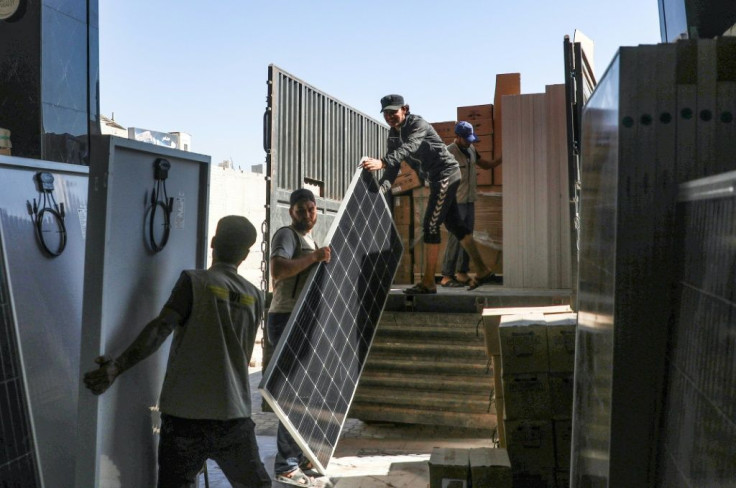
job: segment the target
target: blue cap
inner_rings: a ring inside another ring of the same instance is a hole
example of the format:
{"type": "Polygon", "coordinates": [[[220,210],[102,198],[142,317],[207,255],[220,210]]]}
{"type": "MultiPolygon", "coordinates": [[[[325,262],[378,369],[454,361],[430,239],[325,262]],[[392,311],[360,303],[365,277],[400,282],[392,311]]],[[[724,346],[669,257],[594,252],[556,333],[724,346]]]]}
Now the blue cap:
{"type": "Polygon", "coordinates": [[[461,121],[456,124],[455,129],[455,134],[463,138],[468,142],[472,143],[477,141],[478,137],[474,134],[474,130],[472,125],[468,122],[464,121],[461,121]]]}

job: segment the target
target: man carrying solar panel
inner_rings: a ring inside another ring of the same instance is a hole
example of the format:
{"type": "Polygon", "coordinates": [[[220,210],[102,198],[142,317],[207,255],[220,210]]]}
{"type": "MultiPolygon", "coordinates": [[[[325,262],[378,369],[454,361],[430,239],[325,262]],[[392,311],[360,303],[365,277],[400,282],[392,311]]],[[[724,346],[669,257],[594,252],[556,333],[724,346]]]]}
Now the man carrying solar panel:
{"type": "MultiPolygon", "coordinates": [[[[311,268],[319,262],[330,262],[330,247],[318,247],[310,234],[317,220],[317,209],[314,195],[310,190],[301,188],[294,191],[290,196],[290,209],[291,225],[280,228],[274,233],[271,246],[270,267],[273,280],[273,295],[267,319],[267,331],[269,343],[276,347],[292,313],[311,268]]],[[[277,432],[277,453],[275,458],[274,469],[277,481],[291,485],[311,487],[315,482],[312,476],[317,474],[293,438],[280,421],[277,432]]]]}
{"type": "Polygon", "coordinates": [[[429,183],[430,192],[423,222],[423,238],[427,257],[422,281],[410,288],[405,289],[404,293],[412,295],[437,293],[435,274],[441,240],[440,225],[444,223],[448,231],[456,237],[476,267],[477,275],[471,279],[468,289],[472,290],[484,284],[501,284],[503,279],[486,267],[476,246],[472,231],[467,227],[461,218],[457,207],[456,194],[462,177],[459,165],[432,126],[421,117],[410,113],[410,108],[401,95],[391,94],[381,98],[381,111],[390,127],[387,145],[388,152],[382,159],[364,158],[361,163],[363,168],[370,171],[386,169],[380,181],[382,191],[388,191],[398,174],[401,162],[405,160],[413,168],[419,166],[429,183]]]}
{"type": "Polygon", "coordinates": [[[248,368],[263,310],[263,296],[261,291],[237,273],[238,266],[245,258],[256,239],[256,230],[248,220],[241,216],[226,216],[219,221],[212,241],[213,263],[208,270],[184,270],[157,318],[147,324],[128,348],[115,359],[104,356],[96,358],[99,368],[84,374],[84,384],[96,395],[104,393],[118,376],[155,352],[173,331],[174,335],[159,403],[162,418],[158,456],[158,488],[196,487],[196,477],[208,458],[215,460],[233,487],[272,487],[272,482],[261,460],[255,433],[255,425],[251,418],[251,397],[248,368]]]}

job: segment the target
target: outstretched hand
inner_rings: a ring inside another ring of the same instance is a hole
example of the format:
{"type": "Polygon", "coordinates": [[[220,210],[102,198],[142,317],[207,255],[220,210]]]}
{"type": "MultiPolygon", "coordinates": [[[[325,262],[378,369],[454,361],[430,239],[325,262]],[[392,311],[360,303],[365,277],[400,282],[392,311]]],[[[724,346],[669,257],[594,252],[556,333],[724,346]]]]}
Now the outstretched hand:
{"type": "Polygon", "coordinates": [[[380,159],[368,158],[364,158],[361,162],[361,166],[365,169],[371,171],[376,171],[384,168],[384,162],[380,159]]]}
{"type": "Polygon", "coordinates": [[[100,368],[85,373],[83,380],[85,385],[93,394],[98,395],[102,394],[109,388],[120,373],[120,369],[117,365],[114,360],[107,356],[100,356],[95,359],[100,368]]]}

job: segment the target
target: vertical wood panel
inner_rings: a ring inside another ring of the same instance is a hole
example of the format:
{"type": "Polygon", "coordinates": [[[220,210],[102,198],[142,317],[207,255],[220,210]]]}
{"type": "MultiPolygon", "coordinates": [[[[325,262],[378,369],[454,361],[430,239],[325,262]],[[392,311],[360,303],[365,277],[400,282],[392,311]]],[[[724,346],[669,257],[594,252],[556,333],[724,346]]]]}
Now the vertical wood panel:
{"type": "MultiPolygon", "coordinates": [[[[520,141],[521,103],[521,97],[517,96],[504,97],[502,102],[504,106],[503,123],[506,129],[503,135],[505,151],[505,171],[503,215],[503,252],[504,286],[509,287],[520,287],[523,282],[520,275],[520,258],[521,250],[519,246],[522,234],[520,215],[521,211],[519,197],[522,171],[521,164],[522,159],[520,141]]],[[[499,102],[494,106],[499,107],[499,102]]]]}
{"type": "Polygon", "coordinates": [[[567,187],[567,158],[564,85],[552,85],[542,94],[507,96],[503,98],[504,193],[503,218],[504,231],[503,250],[504,285],[513,288],[567,288],[571,286],[569,221],[566,191],[567,187]]]}

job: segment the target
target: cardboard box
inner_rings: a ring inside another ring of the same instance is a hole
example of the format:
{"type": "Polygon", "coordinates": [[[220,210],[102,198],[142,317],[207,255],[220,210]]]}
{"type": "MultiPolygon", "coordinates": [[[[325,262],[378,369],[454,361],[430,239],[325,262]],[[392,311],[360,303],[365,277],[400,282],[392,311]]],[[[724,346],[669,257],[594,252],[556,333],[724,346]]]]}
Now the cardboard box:
{"type": "Polygon", "coordinates": [[[549,367],[549,361],[547,345],[546,324],[543,313],[536,312],[516,315],[502,315],[499,327],[499,335],[504,376],[524,373],[547,372],[549,367]]]}
{"type": "Polygon", "coordinates": [[[473,143],[474,147],[480,152],[493,152],[493,138],[489,134],[484,136],[479,136],[479,140],[473,143]]]}
{"type": "MultiPolygon", "coordinates": [[[[497,158],[502,156],[502,97],[508,95],[518,95],[521,93],[520,84],[520,73],[496,74],[496,79],[493,109],[493,120],[494,124],[493,133],[493,138],[494,156],[497,158]]],[[[501,184],[500,181],[493,184],[501,184]]]]}
{"type": "Polygon", "coordinates": [[[405,193],[423,185],[423,183],[420,179],[416,171],[404,161],[402,161],[399,172],[391,187],[392,194],[397,195],[405,193]]]}
{"type": "Polygon", "coordinates": [[[550,386],[547,373],[529,373],[508,375],[504,373],[502,381],[503,385],[504,409],[504,420],[531,419],[549,420],[552,416],[550,393],[550,386]]]}
{"type": "Polygon", "coordinates": [[[470,469],[469,453],[468,449],[454,448],[441,448],[435,447],[431,454],[429,462],[430,488],[449,488],[450,486],[460,488],[467,488],[468,484],[470,469]]]}
{"type": "Polygon", "coordinates": [[[492,170],[478,169],[476,175],[477,185],[484,185],[482,186],[492,185],[493,179],[493,174],[492,170]]]}
{"type": "MultiPolygon", "coordinates": [[[[514,472],[513,479],[514,487],[525,488],[556,488],[556,471],[553,469],[542,469],[535,472],[514,472]]],[[[565,488],[569,488],[569,486],[565,486],[565,488]]]]}
{"type": "Polygon", "coordinates": [[[547,336],[549,356],[549,371],[554,372],[574,372],[575,346],[575,341],[577,321],[577,313],[564,313],[562,314],[553,314],[545,315],[545,319],[547,324],[547,336]]]}
{"type": "Polygon", "coordinates": [[[0,155],[12,156],[10,148],[0,148],[0,155]]]}
{"type": "Polygon", "coordinates": [[[570,468],[571,454],[572,432],[572,420],[555,420],[553,423],[557,469],[570,468]]]}
{"type": "Polygon", "coordinates": [[[501,348],[499,340],[499,327],[502,316],[529,313],[543,313],[541,314],[573,312],[569,305],[556,305],[555,306],[525,307],[483,308],[482,316],[486,346],[486,351],[489,358],[501,354],[501,348]]]}
{"type": "Polygon", "coordinates": [[[481,105],[463,106],[457,108],[457,121],[467,121],[472,123],[477,120],[483,120],[493,119],[493,104],[485,104],[481,105]]]}
{"type": "MultiPolygon", "coordinates": [[[[397,226],[402,225],[408,225],[412,216],[411,211],[411,197],[408,195],[398,195],[393,197],[393,215],[394,221],[397,226]]],[[[408,229],[407,234],[408,236],[408,229]]]]}
{"type": "Polygon", "coordinates": [[[512,474],[510,461],[506,449],[500,448],[475,448],[469,450],[469,455],[471,482],[474,488],[490,487],[497,488],[512,488],[512,474]]]}
{"type": "Polygon", "coordinates": [[[574,377],[573,372],[549,372],[549,386],[552,418],[557,419],[568,419],[572,417],[573,399],[574,377]]]}
{"type": "Polygon", "coordinates": [[[431,123],[432,126],[446,145],[452,143],[456,135],[455,134],[454,130],[456,123],[455,121],[446,121],[444,122],[437,122],[431,123]]]}
{"type": "Polygon", "coordinates": [[[528,420],[512,420],[504,421],[507,438],[507,448],[512,467],[514,473],[526,472],[532,473],[555,468],[555,453],[553,429],[551,420],[528,420]]]}
{"type": "Polygon", "coordinates": [[[484,138],[493,139],[493,120],[490,116],[489,118],[480,118],[472,121],[468,121],[473,127],[474,133],[480,137],[484,138]]]}
{"type": "Polygon", "coordinates": [[[499,186],[503,185],[502,170],[503,164],[500,164],[492,169],[493,175],[493,185],[497,185],[499,186]]]}
{"type": "MultiPolygon", "coordinates": [[[[482,168],[478,165],[476,165],[477,183],[478,186],[485,186],[492,185],[493,175],[492,169],[486,169],[482,168]]],[[[492,151],[490,147],[488,150],[481,151],[479,146],[475,145],[476,149],[480,158],[486,161],[492,161],[492,151]]],[[[490,141],[490,137],[487,139],[490,141]]]]}
{"type": "Polygon", "coordinates": [[[555,488],[570,488],[570,471],[568,467],[568,469],[558,470],[555,471],[555,479],[556,483],[555,488]]]}

